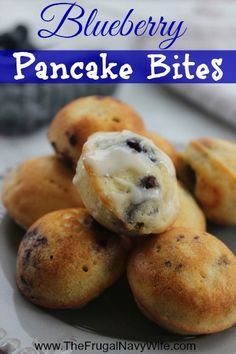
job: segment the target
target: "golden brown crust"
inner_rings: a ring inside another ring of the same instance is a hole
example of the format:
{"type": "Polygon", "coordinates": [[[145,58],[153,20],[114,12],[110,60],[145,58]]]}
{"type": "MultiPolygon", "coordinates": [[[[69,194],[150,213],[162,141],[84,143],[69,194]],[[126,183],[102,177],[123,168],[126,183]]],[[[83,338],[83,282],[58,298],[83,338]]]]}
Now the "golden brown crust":
{"type": "Polygon", "coordinates": [[[138,133],[144,129],[144,125],[139,115],[128,105],[112,97],[100,96],[88,96],[90,97],[81,98],[72,102],[63,108],[55,117],[49,129],[48,138],[57,153],[70,160],[76,165],[77,162],[81,154],[82,148],[89,136],[98,131],[121,131],[127,129],[138,133]]]}
{"type": "Polygon", "coordinates": [[[188,228],[192,228],[201,231],[206,231],[206,219],[204,214],[192,195],[179,183],[179,192],[180,206],[177,218],[172,227],[172,228],[183,227],[188,228]]]}
{"type": "Polygon", "coordinates": [[[11,217],[21,226],[26,229],[40,217],[51,211],[72,207],[83,207],[78,190],[72,183],[73,175],[73,171],[63,160],[56,156],[43,156],[26,161],[20,165],[5,178],[2,191],[2,201],[11,217]]]}
{"type": "Polygon", "coordinates": [[[192,188],[196,197],[203,209],[207,217],[214,222],[223,224],[236,225],[236,170],[236,164],[235,160],[236,150],[236,144],[231,143],[220,139],[208,139],[206,138],[193,141],[189,144],[183,155],[185,166],[189,166],[195,176],[195,180],[192,184],[192,188]]]}
{"type": "Polygon", "coordinates": [[[80,307],[84,305],[100,294],[105,289],[113,284],[123,273],[129,245],[125,239],[108,231],[95,222],[85,209],[67,209],[50,213],[38,220],[28,231],[24,237],[20,246],[17,258],[17,284],[20,290],[27,299],[36,304],[48,308],[65,308],[80,307]]]}
{"type": "Polygon", "coordinates": [[[236,259],[233,253],[219,240],[209,234],[191,229],[177,228],[160,235],[156,235],[142,243],[133,251],[128,263],[128,279],[136,301],[143,312],[154,321],[173,332],[184,334],[201,334],[218,332],[232,326],[236,323],[236,285],[235,281],[236,271],[236,259]]]}

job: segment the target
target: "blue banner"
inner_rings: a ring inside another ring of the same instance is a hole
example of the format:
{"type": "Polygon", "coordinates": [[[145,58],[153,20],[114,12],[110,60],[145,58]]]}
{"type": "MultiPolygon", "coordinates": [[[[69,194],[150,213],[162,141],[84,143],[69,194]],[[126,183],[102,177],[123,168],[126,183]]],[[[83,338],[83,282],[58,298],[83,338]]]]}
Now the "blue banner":
{"type": "Polygon", "coordinates": [[[174,51],[170,50],[166,51],[108,51],[104,50],[100,51],[0,51],[0,83],[76,83],[80,84],[87,83],[93,84],[102,83],[157,83],[161,84],[170,83],[236,83],[236,51],[174,51]]]}

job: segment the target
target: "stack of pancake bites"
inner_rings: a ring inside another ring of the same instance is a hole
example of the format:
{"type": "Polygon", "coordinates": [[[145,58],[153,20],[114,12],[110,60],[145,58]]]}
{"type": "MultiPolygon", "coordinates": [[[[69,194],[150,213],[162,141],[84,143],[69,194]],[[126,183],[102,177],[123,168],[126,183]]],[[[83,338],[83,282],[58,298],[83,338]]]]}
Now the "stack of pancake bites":
{"type": "Polygon", "coordinates": [[[236,258],[226,245],[214,236],[206,232],[206,218],[220,225],[236,225],[236,144],[220,139],[204,138],[190,142],[183,152],[178,153],[168,141],[152,132],[147,131],[140,116],[128,105],[112,97],[92,96],[75,100],[63,108],[56,116],[49,129],[48,138],[55,151],[55,155],[34,158],[21,164],[5,178],[2,193],[2,200],[9,214],[26,232],[18,251],[16,276],[18,289],[32,303],[50,309],[61,309],[78,308],[84,306],[123,276],[126,269],[130,289],[139,308],[150,320],[172,332],[183,334],[204,334],[222,331],[236,324],[236,258]]]}

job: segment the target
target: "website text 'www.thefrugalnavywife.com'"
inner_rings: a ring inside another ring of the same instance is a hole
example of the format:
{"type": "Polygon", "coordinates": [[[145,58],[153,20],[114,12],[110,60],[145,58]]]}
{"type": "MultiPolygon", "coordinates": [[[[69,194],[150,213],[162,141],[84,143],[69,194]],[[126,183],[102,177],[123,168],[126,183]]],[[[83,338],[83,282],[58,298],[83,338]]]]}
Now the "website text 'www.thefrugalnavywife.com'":
{"type": "Polygon", "coordinates": [[[50,342],[33,343],[36,350],[41,352],[48,351],[82,351],[86,351],[90,353],[94,351],[99,351],[103,353],[109,353],[113,351],[135,351],[138,353],[142,353],[145,351],[153,350],[158,351],[169,351],[167,350],[183,352],[184,351],[188,352],[197,350],[196,343],[190,342],[176,342],[170,343],[158,341],[159,342],[130,342],[126,341],[104,342],[96,342],[88,341],[80,342],[68,341],[64,341],[60,343],[50,342]]]}

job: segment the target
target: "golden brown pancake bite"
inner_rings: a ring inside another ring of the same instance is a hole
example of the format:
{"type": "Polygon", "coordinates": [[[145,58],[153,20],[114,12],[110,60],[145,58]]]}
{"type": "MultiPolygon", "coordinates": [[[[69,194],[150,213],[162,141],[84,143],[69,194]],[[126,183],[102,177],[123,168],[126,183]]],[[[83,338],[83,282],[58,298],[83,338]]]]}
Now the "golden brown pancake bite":
{"type": "Polygon", "coordinates": [[[133,252],[128,263],[128,280],[135,299],[142,312],[153,321],[171,331],[182,334],[204,334],[222,331],[236,324],[236,257],[220,240],[209,234],[192,229],[176,228],[159,235],[155,235],[142,242],[133,252]]]}
{"type": "Polygon", "coordinates": [[[49,140],[57,153],[66,159],[72,161],[76,165],[81,154],[83,145],[91,134],[100,131],[121,131],[125,129],[137,132],[144,130],[144,125],[140,117],[132,107],[112,97],[100,96],[89,96],[78,99],[65,106],[55,117],[50,127],[48,135],[49,140]]]}
{"type": "Polygon", "coordinates": [[[17,258],[17,285],[22,294],[30,301],[40,306],[48,308],[57,309],[81,307],[96,297],[103,291],[117,281],[123,273],[129,245],[126,239],[110,232],[99,225],[88,213],[85,209],[67,209],[53,212],[44,216],[31,226],[25,235],[20,245],[17,258]]]}
{"type": "Polygon", "coordinates": [[[40,217],[51,211],[73,207],[81,207],[83,206],[78,189],[76,189],[72,182],[73,176],[73,171],[62,159],[57,156],[42,156],[26,161],[21,164],[6,177],[3,185],[2,194],[2,201],[10,216],[22,227],[26,229],[40,217]]]}
{"type": "Polygon", "coordinates": [[[220,139],[210,139],[206,138],[193,141],[188,145],[182,156],[183,159],[181,172],[190,187],[191,188],[208,219],[220,224],[231,225],[236,225],[236,144],[220,139]]]}

